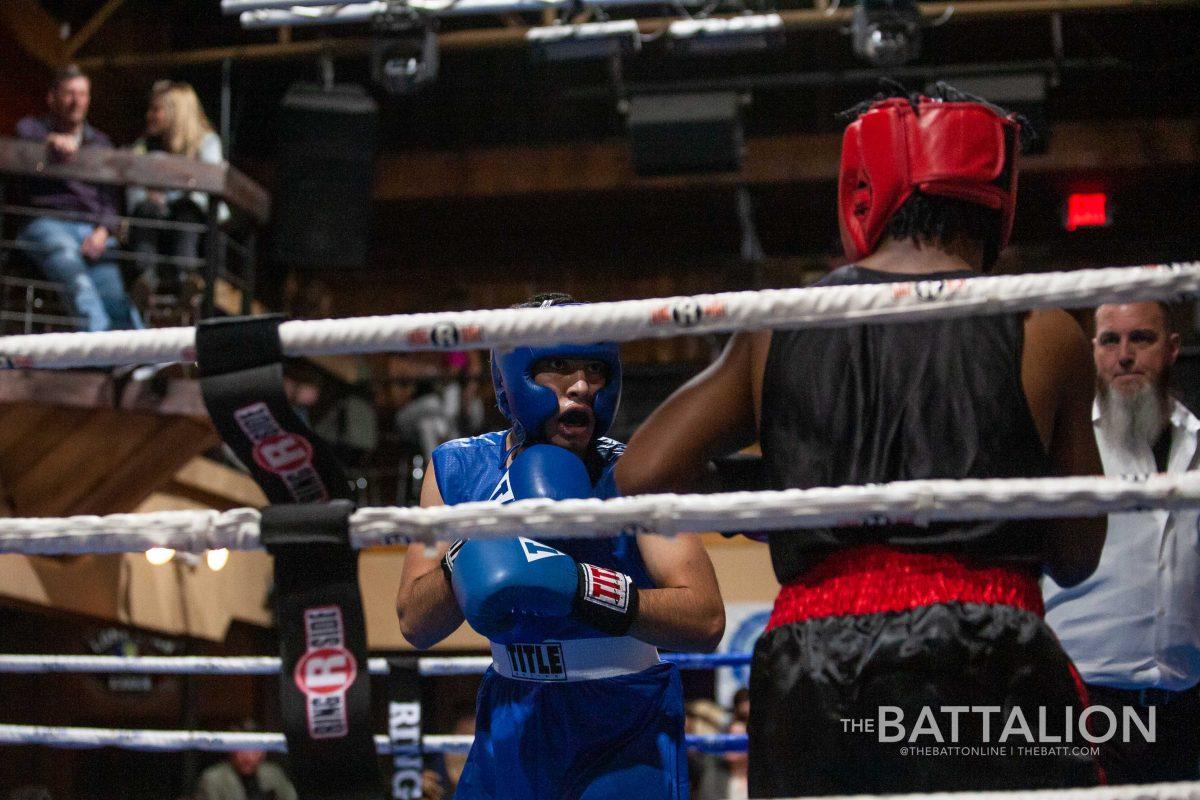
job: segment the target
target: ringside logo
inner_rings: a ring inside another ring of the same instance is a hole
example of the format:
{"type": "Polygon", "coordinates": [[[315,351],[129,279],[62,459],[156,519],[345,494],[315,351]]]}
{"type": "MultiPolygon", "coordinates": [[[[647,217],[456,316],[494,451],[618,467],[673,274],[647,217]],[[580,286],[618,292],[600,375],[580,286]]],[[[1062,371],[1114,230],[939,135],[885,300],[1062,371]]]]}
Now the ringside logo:
{"type": "Polygon", "coordinates": [[[892,294],[894,299],[900,299],[913,296],[925,301],[936,301],[961,291],[966,287],[967,283],[966,279],[953,279],[949,280],[932,280],[898,283],[892,285],[892,294]]]}
{"type": "Polygon", "coordinates": [[[0,369],[25,369],[32,368],[34,363],[33,358],[29,356],[13,355],[12,356],[0,354],[0,369]]]}
{"type": "Polygon", "coordinates": [[[409,332],[406,338],[409,344],[416,346],[432,345],[439,348],[450,349],[464,343],[474,343],[482,340],[483,336],[482,327],[475,325],[470,325],[459,328],[455,323],[447,321],[436,323],[432,327],[417,329],[409,332]]]}
{"type": "Polygon", "coordinates": [[[422,773],[423,761],[421,751],[421,703],[411,702],[390,702],[389,707],[389,737],[392,745],[393,759],[392,794],[393,800],[408,800],[421,797],[422,773]]]}
{"type": "Polygon", "coordinates": [[[278,476],[296,502],[319,502],[329,499],[329,492],[319,474],[312,465],[313,447],[306,438],[284,430],[265,403],[257,402],[234,411],[234,418],[253,447],[253,459],[259,467],[278,476]]]}
{"type": "Polygon", "coordinates": [[[704,319],[711,319],[722,318],[726,316],[726,308],[723,302],[715,301],[702,305],[696,300],[689,298],[685,298],[657,308],[652,311],[650,317],[650,324],[656,326],[670,324],[683,328],[689,328],[699,324],[704,319]]]}
{"type": "Polygon", "coordinates": [[[294,683],[305,696],[306,716],[310,736],[314,739],[341,738],[349,733],[346,694],[357,677],[357,664],[353,654],[344,645],[344,625],[341,609],[337,605],[304,609],[306,652],[298,661],[293,672],[294,683]]]}
{"type": "Polygon", "coordinates": [[[299,689],[306,694],[324,695],[346,691],[356,678],[356,662],[348,650],[339,647],[310,650],[298,661],[293,674],[299,689]]]}
{"type": "Polygon", "coordinates": [[[278,474],[299,469],[311,462],[313,452],[311,444],[304,438],[293,434],[283,433],[268,437],[256,444],[253,453],[254,461],[265,470],[278,474]]]}

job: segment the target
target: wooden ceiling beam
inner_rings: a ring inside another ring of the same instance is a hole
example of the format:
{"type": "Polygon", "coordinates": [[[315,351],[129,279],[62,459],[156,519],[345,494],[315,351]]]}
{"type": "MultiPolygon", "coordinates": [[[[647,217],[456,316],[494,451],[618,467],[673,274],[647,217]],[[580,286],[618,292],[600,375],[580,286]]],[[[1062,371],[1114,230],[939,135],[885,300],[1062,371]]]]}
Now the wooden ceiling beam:
{"type": "Polygon", "coordinates": [[[64,47],[65,58],[69,59],[92,38],[95,34],[104,24],[123,4],[126,0],[109,0],[67,41],[64,47]]]}
{"type": "Polygon", "coordinates": [[[64,44],[60,34],[60,23],[41,7],[37,0],[3,0],[0,4],[0,24],[8,29],[17,43],[33,57],[49,67],[56,68],[66,63],[67,57],[64,44]]]}

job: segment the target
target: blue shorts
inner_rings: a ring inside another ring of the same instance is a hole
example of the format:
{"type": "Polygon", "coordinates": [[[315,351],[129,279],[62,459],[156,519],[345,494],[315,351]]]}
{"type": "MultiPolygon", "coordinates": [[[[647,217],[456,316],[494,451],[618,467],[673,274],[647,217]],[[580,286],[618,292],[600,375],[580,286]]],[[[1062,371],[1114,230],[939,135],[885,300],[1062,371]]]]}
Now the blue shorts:
{"type": "Polygon", "coordinates": [[[479,689],[476,736],[454,797],[461,800],[590,800],[626,797],[650,800],[686,800],[688,796],[687,762],[683,729],[684,714],[680,674],[674,665],[663,663],[640,672],[606,679],[561,683],[542,683],[506,678],[489,668],[479,689]]]}

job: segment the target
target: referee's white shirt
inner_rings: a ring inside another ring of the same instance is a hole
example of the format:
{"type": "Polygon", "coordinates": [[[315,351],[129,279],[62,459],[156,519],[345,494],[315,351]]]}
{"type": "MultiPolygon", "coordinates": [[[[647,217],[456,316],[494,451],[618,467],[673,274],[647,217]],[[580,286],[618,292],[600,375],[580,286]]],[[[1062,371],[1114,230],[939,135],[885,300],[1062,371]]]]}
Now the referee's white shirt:
{"type": "MultiPolygon", "coordinates": [[[[1200,683],[1200,513],[1156,511],[1110,514],[1107,539],[1096,572],[1077,586],[1062,589],[1048,575],[1042,582],[1048,621],[1079,670],[1085,683],[1124,689],[1159,688],[1178,692],[1200,683]]],[[[1197,444],[1200,421],[1177,401],[1173,401],[1168,473],[1178,473],[1198,469],[1197,444]]],[[[1100,409],[1094,404],[1093,422],[1106,476],[1156,473],[1157,469],[1150,448],[1135,458],[1108,447],[1099,427],[1100,409]]]]}

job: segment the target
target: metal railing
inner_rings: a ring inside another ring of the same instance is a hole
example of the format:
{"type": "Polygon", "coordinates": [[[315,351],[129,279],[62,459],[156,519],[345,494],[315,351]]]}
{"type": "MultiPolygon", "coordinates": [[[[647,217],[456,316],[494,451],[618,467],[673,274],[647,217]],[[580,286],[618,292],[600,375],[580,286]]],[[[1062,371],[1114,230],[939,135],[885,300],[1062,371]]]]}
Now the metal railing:
{"type": "Polygon", "coordinates": [[[187,305],[187,292],[150,293],[143,299],[150,324],[189,325],[216,313],[215,293],[219,279],[241,292],[240,313],[251,314],[255,284],[257,227],[266,222],[270,212],[270,197],[259,185],[226,163],[208,164],[187,157],[160,154],[144,155],[125,150],[95,147],[82,147],[70,161],[55,160],[42,142],[0,137],[0,334],[80,329],[83,320],[72,313],[72,305],[62,286],[28,269],[18,269],[21,254],[34,255],[43,249],[18,239],[18,231],[30,217],[50,217],[63,220],[95,222],[89,214],[52,210],[8,202],[10,185],[24,178],[61,179],[123,187],[140,186],[157,190],[197,192],[208,196],[204,222],[180,221],[129,216],[119,217],[123,228],[202,234],[202,251],[195,257],[137,251],[120,247],[106,251],[105,258],[158,272],[167,267],[189,277],[183,282],[201,290],[194,308],[187,305]],[[222,223],[222,203],[233,210],[231,227],[222,223]]]}

